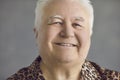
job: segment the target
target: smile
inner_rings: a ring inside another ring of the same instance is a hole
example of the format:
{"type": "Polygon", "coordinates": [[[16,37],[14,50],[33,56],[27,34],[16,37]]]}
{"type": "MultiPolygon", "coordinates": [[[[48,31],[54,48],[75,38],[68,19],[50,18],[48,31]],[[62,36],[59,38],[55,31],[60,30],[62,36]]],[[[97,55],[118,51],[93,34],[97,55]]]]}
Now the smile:
{"type": "Polygon", "coordinates": [[[76,44],[66,43],[55,43],[56,45],[68,47],[76,47],[77,45],[76,44]]]}

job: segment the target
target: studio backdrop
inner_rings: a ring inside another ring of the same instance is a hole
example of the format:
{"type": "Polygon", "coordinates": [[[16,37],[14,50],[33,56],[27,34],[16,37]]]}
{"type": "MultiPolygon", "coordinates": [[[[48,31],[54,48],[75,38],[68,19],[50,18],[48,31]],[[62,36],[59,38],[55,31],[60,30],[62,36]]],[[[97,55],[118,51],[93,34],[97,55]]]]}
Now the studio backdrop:
{"type": "MultiPolygon", "coordinates": [[[[22,67],[29,66],[32,62],[38,55],[38,51],[36,45],[34,32],[33,31],[35,14],[34,13],[36,2],[38,0],[0,0],[0,80],[4,80],[9,76],[13,74],[22,67]]],[[[92,0],[92,2],[94,9],[94,15],[95,15],[93,31],[92,42],[90,50],[88,57],[88,59],[95,62],[101,66],[110,69],[120,71],[120,0],[92,0]]]]}

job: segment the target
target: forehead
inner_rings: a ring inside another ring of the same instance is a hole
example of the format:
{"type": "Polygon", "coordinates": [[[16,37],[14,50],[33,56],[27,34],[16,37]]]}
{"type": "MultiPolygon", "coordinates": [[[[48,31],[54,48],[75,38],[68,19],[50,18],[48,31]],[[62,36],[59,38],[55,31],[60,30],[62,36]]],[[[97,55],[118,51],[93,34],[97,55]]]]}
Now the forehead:
{"type": "Polygon", "coordinates": [[[42,19],[42,24],[43,24],[48,21],[49,17],[59,15],[61,15],[59,16],[65,19],[71,19],[76,17],[77,18],[81,17],[86,21],[83,21],[89,23],[89,21],[90,17],[87,9],[84,4],[81,3],[77,0],[52,0],[46,4],[44,8],[43,6],[43,13],[41,17],[42,19]]]}
{"type": "Polygon", "coordinates": [[[84,7],[86,6],[81,3],[79,2],[81,1],[75,0],[52,0],[50,1],[49,1],[43,9],[43,20],[45,18],[49,19],[48,18],[52,16],[56,16],[56,15],[62,18],[70,18],[77,17],[75,18],[83,17],[84,19],[87,18],[88,20],[89,16],[89,13],[86,7],[84,7]]]}

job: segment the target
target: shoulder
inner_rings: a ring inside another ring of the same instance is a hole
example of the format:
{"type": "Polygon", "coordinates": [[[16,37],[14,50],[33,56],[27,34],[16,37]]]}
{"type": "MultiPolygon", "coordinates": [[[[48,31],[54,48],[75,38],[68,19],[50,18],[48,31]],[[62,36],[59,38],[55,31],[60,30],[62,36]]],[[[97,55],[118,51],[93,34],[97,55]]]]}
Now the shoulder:
{"type": "Polygon", "coordinates": [[[19,71],[12,75],[8,78],[6,79],[9,80],[39,80],[43,78],[41,71],[38,69],[36,69],[31,66],[27,67],[26,67],[19,70],[19,71]]]}
{"type": "Polygon", "coordinates": [[[30,67],[26,67],[21,69],[20,70],[8,78],[7,80],[26,80],[28,78],[32,77],[31,73],[30,75],[31,71],[29,68],[30,67]]]}
{"type": "Polygon", "coordinates": [[[19,70],[14,74],[8,78],[6,79],[9,80],[40,80],[41,77],[42,79],[42,73],[39,67],[40,67],[40,59],[41,61],[40,57],[37,57],[30,66],[26,67],[23,68],[19,70]]]}
{"type": "Polygon", "coordinates": [[[108,69],[103,68],[99,66],[99,65],[94,62],[89,61],[90,64],[97,70],[99,74],[102,78],[102,80],[120,80],[120,73],[116,71],[108,69]]]}

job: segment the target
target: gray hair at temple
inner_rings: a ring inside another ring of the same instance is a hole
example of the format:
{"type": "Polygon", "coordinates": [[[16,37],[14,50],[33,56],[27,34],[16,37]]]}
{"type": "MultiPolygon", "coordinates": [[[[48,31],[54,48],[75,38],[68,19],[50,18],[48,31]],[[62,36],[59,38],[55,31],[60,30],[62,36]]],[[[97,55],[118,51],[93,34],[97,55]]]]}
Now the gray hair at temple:
{"type": "MultiPolygon", "coordinates": [[[[43,7],[45,7],[46,3],[51,0],[38,0],[36,5],[35,14],[35,20],[34,27],[37,29],[39,29],[41,23],[43,12],[43,7]]],[[[92,34],[93,29],[92,31],[94,18],[94,12],[92,4],[91,6],[91,1],[89,0],[79,0],[80,2],[81,3],[85,5],[88,10],[90,14],[90,21],[89,19],[90,23],[91,31],[90,30],[91,34],[92,34]]]]}

